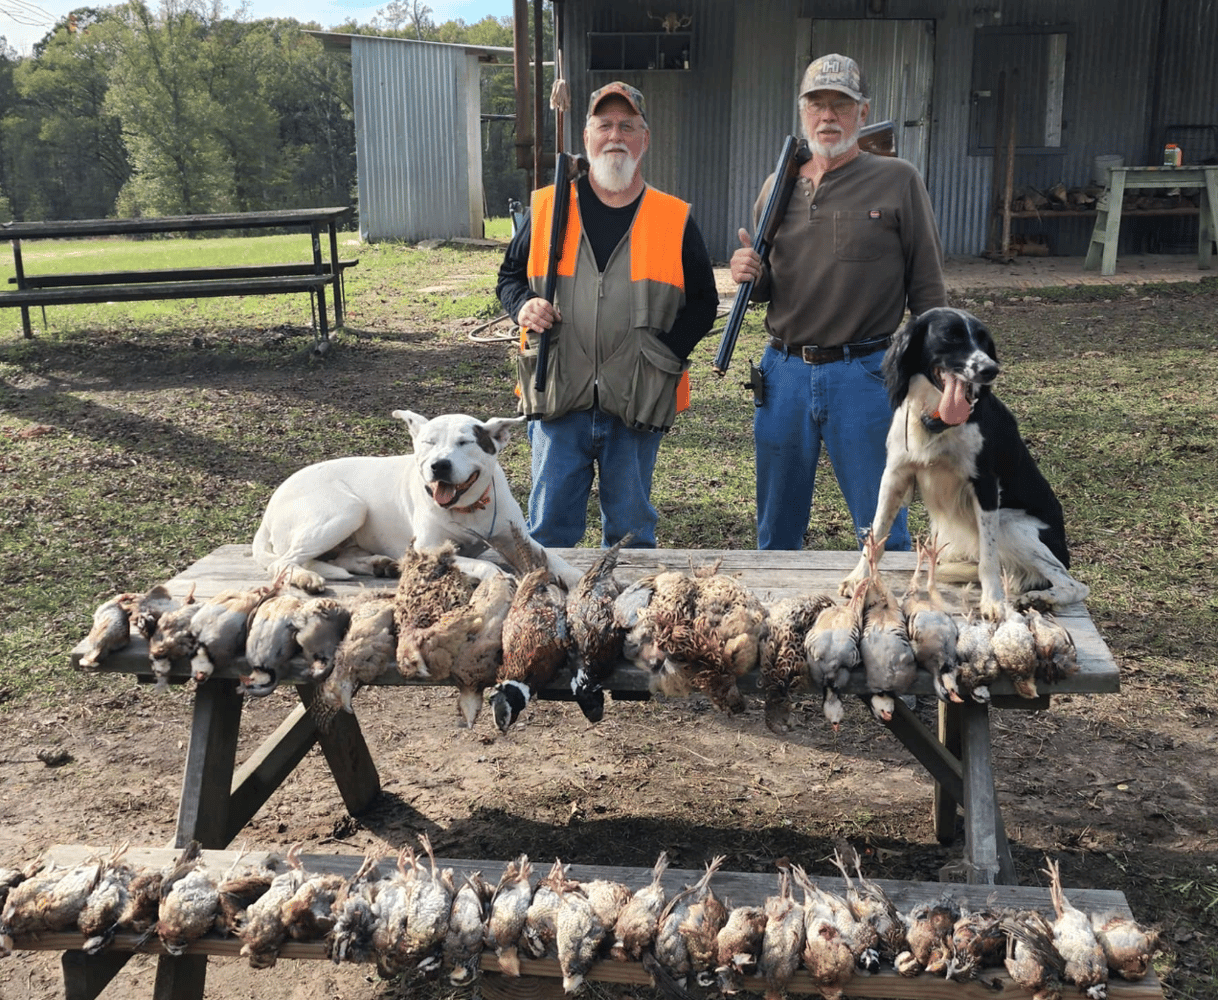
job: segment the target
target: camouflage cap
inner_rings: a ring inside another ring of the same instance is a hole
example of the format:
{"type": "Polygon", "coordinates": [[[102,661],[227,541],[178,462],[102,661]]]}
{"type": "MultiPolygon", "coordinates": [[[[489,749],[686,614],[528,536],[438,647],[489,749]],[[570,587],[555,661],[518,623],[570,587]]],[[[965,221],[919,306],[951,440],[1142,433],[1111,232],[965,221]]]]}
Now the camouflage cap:
{"type": "Polygon", "coordinates": [[[865,79],[858,64],[852,58],[838,54],[828,54],[818,58],[809,65],[801,81],[800,96],[805,96],[817,90],[834,90],[842,93],[857,101],[866,99],[868,93],[865,79]]]}
{"type": "Polygon", "coordinates": [[[644,98],[640,91],[634,87],[621,81],[613,81],[594,91],[590,98],[588,108],[588,116],[594,115],[600,102],[608,97],[615,96],[622,98],[629,104],[634,112],[646,121],[646,115],[644,98]]]}

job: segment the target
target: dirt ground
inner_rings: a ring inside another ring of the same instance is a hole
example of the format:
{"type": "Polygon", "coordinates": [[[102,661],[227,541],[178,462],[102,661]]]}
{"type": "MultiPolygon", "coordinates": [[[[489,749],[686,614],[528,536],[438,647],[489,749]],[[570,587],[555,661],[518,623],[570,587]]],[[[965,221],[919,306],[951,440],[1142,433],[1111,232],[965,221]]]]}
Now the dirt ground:
{"type": "MultiPolygon", "coordinates": [[[[768,873],[783,856],[828,875],[834,842],[843,836],[865,852],[867,872],[876,877],[932,881],[960,855],[960,844],[940,845],[931,826],[931,782],[903,747],[854,702],[836,736],[809,702],[794,733],[781,738],[766,730],[757,698],[744,714],[727,718],[702,701],[610,703],[600,725],[589,726],[573,704],[543,703],[506,737],[483,720],[474,731],[457,729],[454,689],[373,688],[359,692],[356,709],[384,788],[370,811],[348,816],[320,753],[315,749],[249,824],[240,840],[255,849],[280,849],[302,840],[305,853],[388,854],[425,831],[441,856],[504,861],[523,852],[542,863],[557,856],[576,864],[650,866],[663,848],[677,868],[698,868],[715,854],[726,854],[725,869],[768,873]]],[[[1049,711],[994,714],[994,775],[1021,883],[1042,886],[1045,854],[1060,859],[1066,886],[1121,889],[1139,920],[1161,923],[1170,957],[1165,978],[1171,997],[1214,996],[1215,910],[1197,902],[1196,880],[1218,884],[1218,732],[1214,698],[1122,662],[1122,692],[1112,696],[1055,697],[1049,711]]],[[[53,711],[7,718],[0,732],[0,865],[31,861],[55,843],[167,845],[172,841],[192,700],[185,687],[161,694],[126,677],[99,676],[80,700],[53,711]],[[67,757],[53,767],[36,757],[45,748],[67,757]]],[[[206,997],[228,1000],[378,1000],[410,994],[364,967],[285,961],[272,972],[252,970],[240,959],[211,960],[206,997]]],[[[0,1000],[43,1000],[64,995],[57,954],[22,952],[0,960],[0,1000]]],[[[246,706],[238,758],[248,755],[294,705],[294,692],[282,691],[246,706]]],[[[151,996],[154,960],[140,956],[128,963],[103,997],[151,996]]],[[[924,702],[918,710],[933,725],[934,706],[924,702]]]]}

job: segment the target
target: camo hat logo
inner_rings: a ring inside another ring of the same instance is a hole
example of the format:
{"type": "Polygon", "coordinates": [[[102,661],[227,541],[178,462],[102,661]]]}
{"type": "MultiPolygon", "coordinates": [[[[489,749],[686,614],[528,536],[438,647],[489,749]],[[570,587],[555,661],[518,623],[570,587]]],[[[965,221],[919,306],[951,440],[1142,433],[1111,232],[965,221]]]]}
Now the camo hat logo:
{"type": "Polygon", "coordinates": [[[603,100],[612,96],[617,96],[627,101],[634,112],[646,121],[645,101],[641,92],[634,87],[621,81],[613,81],[593,92],[590,99],[588,109],[588,116],[595,115],[598,104],[603,100]]]}
{"type": "Polygon", "coordinates": [[[857,63],[849,57],[838,54],[828,54],[820,57],[812,62],[806,70],[801,83],[800,96],[805,96],[816,90],[834,90],[842,93],[857,101],[863,100],[867,95],[866,84],[861,70],[857,63]]]}

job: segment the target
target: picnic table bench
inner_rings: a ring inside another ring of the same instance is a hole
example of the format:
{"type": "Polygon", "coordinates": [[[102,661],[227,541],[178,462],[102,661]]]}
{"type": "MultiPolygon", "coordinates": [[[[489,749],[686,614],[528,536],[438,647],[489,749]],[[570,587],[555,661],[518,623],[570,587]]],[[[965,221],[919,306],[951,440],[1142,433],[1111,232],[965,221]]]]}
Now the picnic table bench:
{"type": "Polygon", "coordinates": [[[351,210],[345,206],[332,207],[151,218],[72,220],[10,223],[0,226],[0,235],[12,241],[15,275],[8,280],[17,289],[0,293],[0,306],[21,308],[24,337],[33,337],[29,316],[30,306],[43,307],[50,305],[304,292],[317,301],[317,341],[322,344],[330,339],[325,288],[333,287],[335,328],[343,326],[343,272],[359,261],[338,258],[337,220],[351,210]],[[22,240],[61,238],[76,239],[99,236],[129,236],[263,228],[289,228],[308,227],[312,238],[312,261],[293,263],[26,275],[21,247],[22,240]],[[329,260],[322,256],[321,231],[323,224],[329,231],[329,260]]]}
{"type": "MultiPolygon", "coordinates": [[[[141,944],[135,934],[118,935],[105,952],[91,956],[80,950],[83,938],[79,931],[18,937],[14,949],[62,951],[66,1000],[93,1000],[133,952],[159,955],[155,1000],[196,1000],[201,997],[208,956],[238,957],[242,943],[236,938],[209,934],[190,944],[182,957],[170,957],[156,936],[141,944]]],[[[855,975],[846,990],[849,997],[915,1000],[976,1000],[998,994],[1010,1000],[1030,1000],[1032,994],[1013,983],[1004,970],[986,969],[985,980],[998,986],[948,981],[928,973],[906,978],[888,967],[873,975],[855,975]]],[[[908,912],[915,904],[939,900],[946,887],[957,903],[972,909],[1034,909],[1051,916],[1053,911],[1048,888],[1012,886],[984,886],[875,879],[902,912],[908,912]]],[[[715,894],[736,906],[761,906],[777,889],[776,875],[719,871],[714,878],[715,894]]],[[[557,960],[521,957],[521,976],[543,979],[549,983],[526,993],[522,980],[509,980],[519,988],[510,995],[561,996],[560,969],[557,960]]],[[[1086,912],[1132,914],[1123,893],[1116,890],[1065,888],[1070,902],[1086,912]]],[[[652,882],[651,869],[574,864],[569,875],[579,880],[606,879],[621,882],[636,890],[652,882]]],[[[650,985],[650,976],[640,963],[605,960],[594,963],[587,979],[623,985],[650,985]]],[[[1112,977],[1108,985],[1109,1000],[1163,1000],[1162,988],[1152,969],[1144,979],[1132,983],[1112,977]]],[[[304,855],[301,859],[305,871],[335,873],[350,878],[364,859],[353,855],[304,855]]],[[[438,858],[439,866],[453,869],[458,885],[462,875],[478,872],[493,885],[504,869],[505,861],[438,858]]],[[[128,849],[124,860],[138,868],[165,868],[179,852],[174,850],[141,847],[128,849]]],[[[329,960],[326,943],[288,940],[279,951],[280,960],[329,960]]],[[[66,865],[82,864],[98,854],[96,846],[60,845],[49,850],[47,860],[66,865]]],[[[669,868],[662,879],[669,895],[698,880],[704,872],[669,868]]],[[[237,851],[202,851],[202,862],[217,876],[227,871],[238,857],[237,851]]],[[[798,970],[789,985],[790,993],[817,994],[805,970],[798,970]]],[[[499,962],[493,951],[484,951],[480,964],[484,973],[499,974],[499,962]]],[[[241,858],[247,863],[282,861],[282,856],[253,850],[241,858]]],[[[844,892],[842,878],[816,876],[816,882],[832,892],[844,892]]],[[[380,859],[380,871],[392,871],[396,858],[380,859]]],[[[747,987],[762,993],[764,984],[759,980],[747,987]]]]}

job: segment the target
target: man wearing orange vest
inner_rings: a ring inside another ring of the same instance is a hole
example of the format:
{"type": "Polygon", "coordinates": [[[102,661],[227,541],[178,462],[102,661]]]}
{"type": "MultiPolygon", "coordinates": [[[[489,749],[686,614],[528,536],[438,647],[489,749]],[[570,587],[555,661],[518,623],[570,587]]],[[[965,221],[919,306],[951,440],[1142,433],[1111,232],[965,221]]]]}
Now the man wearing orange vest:
{"type": "Polygon", "coordinates": [[[660,440],[673,423],[689,355],[713,325],[719,299],[706,245],[685,203],[644,183],[639,165],[651,142],[642,93],[625,83],[613,82],[592,93],[583,135],[590,171],[573,183],[553,304],[543,299],[555,192],[551,185],[534,192],[530,212],[510,244],[499,273],[497,293],[505,310],[522,328],[518,388],[532,451],[532,478],[527,527],[535,540],[548,547],[574,547],[585,534],[587,504],[594,476],[598,473],[603,546],[612,545],[630,533],[633,547],[654,547],[657,516],[649,496],[660,440]],[[540,333],[550,330],[544,391],[534,389],[540,333]]]}

